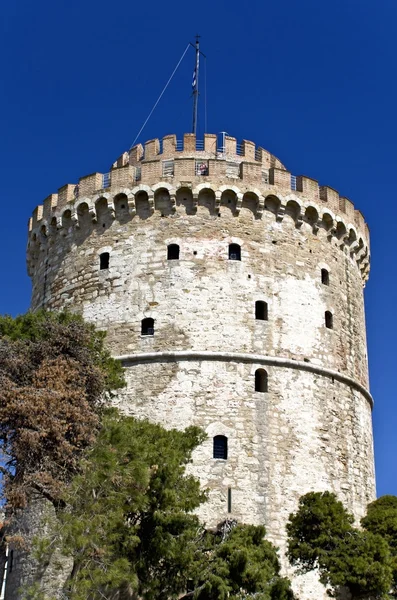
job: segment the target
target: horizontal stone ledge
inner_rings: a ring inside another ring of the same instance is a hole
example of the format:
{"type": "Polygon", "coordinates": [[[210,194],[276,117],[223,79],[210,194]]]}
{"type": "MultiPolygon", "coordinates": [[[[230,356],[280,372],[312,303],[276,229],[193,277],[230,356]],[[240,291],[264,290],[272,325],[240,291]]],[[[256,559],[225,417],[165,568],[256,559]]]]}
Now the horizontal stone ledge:
{"type": "Polygon", "coordinates": [[[319,366],[309,362],[295,360],[287,358],[244,353],[201,351],[165,351],[161,352],[157,352],[130,354],[114,357],[125,365],[144,363],[178,362],[189,361],[220,361],[253,363],[288,368],[310,372],[334,379],[353,388],[361,393],[369,402],[372,408],[374,404],[373,398],[368,390],[354,379],[339,372],[319,366]]]}

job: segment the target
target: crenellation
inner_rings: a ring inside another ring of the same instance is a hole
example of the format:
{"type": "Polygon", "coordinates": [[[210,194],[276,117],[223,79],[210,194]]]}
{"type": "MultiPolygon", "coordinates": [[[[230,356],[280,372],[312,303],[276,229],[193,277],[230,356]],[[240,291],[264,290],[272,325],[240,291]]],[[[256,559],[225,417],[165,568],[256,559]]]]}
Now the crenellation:
{"type": "Polygon", "coordinates": [[[124,152],[112,165],[111,169],[122,167],[129,163],[130,158],[128,152],[124,152]]]}
{"type": "Polygon", "coordinates": [[[270,152],[259,146],[256,150],[256,160],[257,160],[267,169],[276,165],[272,164],[270,152]]]}
{"type": "Polygon", "coordinates": [[[50,221],[53,216],[54,212],[57,208],[58,202],[58,194],[51,194],[44,200],[43,205],[43,218],[47,220],[48,221],[50,221]]]}
{"type": "Polygon", "coordinates": [[[215,155],[216,155],[217,149],[217,136],[214,134],[204,134],[204,151],[210,154],[215,155]]]}
{"type": "Polygon", "coordinates": [[[246,185],[259,185],[259,186],[263,183],[263,179],[262,172],[263,167],[261,163],[253,162],[247,162],[243,161],[240,166],[241,179],[243,180],[246,185]]]}
{"type": "Polygon", "coordinates": [[[339,193],[334,189],[328,186],[320,186],[319,191],[320,199],[324,202],[326,202],[330,209],[334,212],[339,212],[339,193]]]}
{"type": "Polygon", "coordinates": [[[241,146],[241,155],[248,161],[252,161],[252,162],[256,160],[256,152],[255,143],[251,141],[245,140],[243,140],[241,146]]]}
{"type": "Polygon", "coordinates": [[[75,200],[76,196],[76,184],[67,184],[62,187],[58,189],[58,209],[63,208],[69,202],[75,200]]]}
{"type": "Polygon", "coordinates": [[[149,160],[155,158],[159,154],[160,150],[160,145],[159,140],[160,139],[156,138],[145,142],[144,158],[145,160],[149,160]]]}
{"type": "Polygon", "coordinates": [[[135,165],[139,163],[142,159],[144,155],[144,150],[142,144],[137,144],[130,149],[129,154],[129,163],[135,165]]]}
{"type": "Polygon", "coordinates": [[[120,187],[128,186],[132,186],[136,179],[136,167],[128,164],[124,165],[126,166],[112,169],[110,175],[111,187],[112,189],[120,187]]]}
{"type": "Polygon", "coordinates": [[[224,148],[222,148],[223,152],[227,155],[236,155],[237,153],[237,139],[231,136],[225,135],[224,142],[224,148]]]}
{"type": "Polygon", "coordinates": [[[79,179],[79,197],[83,197],[88,196],[94,193],[94,192],[103,188],[103,174],[96,172],[89,175],[84,176],[79,179]]]}
{"type": "Polygon", "coordinates": [[[345,212],[347,220],[354,224],[355,221],[355,209],[354,205],[351,200],[343,196],[345,212]]]}
{"type": "Polygon", "coordinates": [[[33,212],[32,219],[32,228],[35,228],[39,224],[43,217],[43,205],[38,205],[33,212]]]}
{"type": "Polygon", "coordinates": [[[196,152],[196,135],[192,133],[188,133],[183,135],[183,152],[189,153],[196,152]]]}
{"type": "Polygon", "coordinates": [[[176,135],[172,134],[173,135],[168,135],[163,137],[163,154],[165,158],[173,156],[176,152],[176,135]]]}
{"type": "Polygon", "coordinates": [[[296,185],[297,191],[302,192],[305,197],[318,203],[320,197],[319,192],[319,185],[317,181],[309,177],[303,176],[296,176],[296,185]]]}
{"type": "Polygon", "coordinates": [[[285,190],[291,190],[291,173],[283,169],[277,168],[272,166],[269,170],[269,182],[271,185],[278,186],[285,190]]]}
{"type": "Polygon", "coordinates": [[[356,209],[354,211],[354,221],[356,225],[359,230],[365,230],[365,220],[363,215],[360,210],[356,209]]]}

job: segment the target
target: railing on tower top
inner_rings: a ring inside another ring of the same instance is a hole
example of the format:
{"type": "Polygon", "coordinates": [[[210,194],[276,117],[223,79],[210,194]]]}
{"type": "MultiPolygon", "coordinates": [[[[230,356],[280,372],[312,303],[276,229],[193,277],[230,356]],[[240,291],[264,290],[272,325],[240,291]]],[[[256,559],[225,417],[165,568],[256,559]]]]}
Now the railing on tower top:
{"type": "Polygon", "coordinates": [[[109,173],[105,173],[107,174],[103,174],[102,179],[102,188],[106,188],[110,187],[111,179],[111,174],[109,173]]]}

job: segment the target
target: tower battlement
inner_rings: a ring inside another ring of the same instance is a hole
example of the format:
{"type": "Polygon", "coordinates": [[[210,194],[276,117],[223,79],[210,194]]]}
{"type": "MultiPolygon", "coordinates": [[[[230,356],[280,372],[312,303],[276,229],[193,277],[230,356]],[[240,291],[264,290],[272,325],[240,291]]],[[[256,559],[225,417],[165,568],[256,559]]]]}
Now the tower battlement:
{"type": "Polygon", "coordinates": [[[277,222],[281,222],[286,214],[293,218],[297,227],[308,224],[315,235],[319,228],[324,228],[331,239],[356,260],[365,282],[369,272],[369,232],[362,213],[354,207],[353,203],[330,187],[319,186],[318,182],[308,177],[291,175],[280,161],[266,150],[247,140],[238,145],[236,139],[226,135],[223,146],[219,149],[217,135],[206,134],[203,141],[198,141],[194,134],[184,134],[183,143],[178,143],[175,135],[166,136],[161,141],[157,138],[136,146],[119,157],[108,174],[95,173],[82,177],[77,184],[68,184],[46,198],[35,210],[29,222],[29,240],[28,263],[31,270],[37,250],[35,246],[44,244],[47,237],[58,233],[65,235],[69,226],[79,228],[86,212],[95,224],[98,220],[98,214],[105,204],[110,217],[114,219],[119,211],[126,212],[132,217],[145,205],[147,214],[158,213],[163,216],[176,214],[188,201],[191,214],[195,214],[200,203],[200,196],[208,194],[213,196],[209,209],[212,216],[221,216],[222,203],[227,202],[237,218],[242,208],[249,206],[255,218],[261,218],[264,210],[274,213],[277,222]]]}

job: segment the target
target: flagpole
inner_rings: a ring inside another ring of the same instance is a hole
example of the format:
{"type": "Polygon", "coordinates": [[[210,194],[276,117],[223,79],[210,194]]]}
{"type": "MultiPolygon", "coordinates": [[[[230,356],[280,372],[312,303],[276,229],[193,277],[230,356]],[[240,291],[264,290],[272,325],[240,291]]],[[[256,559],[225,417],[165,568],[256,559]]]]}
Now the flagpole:
{"type": "Polygon", "coordinates": [[[199,40],[200,35],[196,35],[196,44],[195,42],[196,58],[195,69],[193,77],[193,125],[192,130],[193,134],[197,133],[198,109],[198,98],[199,90],[198,92],[199,74],[199,59],[200,55],[199,40]]]}

